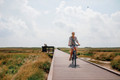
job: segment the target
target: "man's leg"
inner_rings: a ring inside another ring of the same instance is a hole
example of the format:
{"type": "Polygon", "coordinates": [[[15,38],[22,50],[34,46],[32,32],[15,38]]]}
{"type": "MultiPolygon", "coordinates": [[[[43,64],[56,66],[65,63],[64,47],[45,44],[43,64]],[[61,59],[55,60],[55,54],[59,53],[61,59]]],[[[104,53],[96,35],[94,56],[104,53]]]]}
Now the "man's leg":
{"type": "Polygon", "coordinates": [[[73,50],[71,47],[71,51],[69,60],[73,59],[72,58],[73,50]]]}

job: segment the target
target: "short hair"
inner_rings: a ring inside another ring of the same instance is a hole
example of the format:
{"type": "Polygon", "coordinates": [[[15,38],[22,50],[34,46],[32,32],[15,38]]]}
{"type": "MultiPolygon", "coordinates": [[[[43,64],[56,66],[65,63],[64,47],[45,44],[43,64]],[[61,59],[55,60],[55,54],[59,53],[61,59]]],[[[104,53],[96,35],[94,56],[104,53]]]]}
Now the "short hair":
{"type": "Polygon", "coordinates": [[[75,32],[72,32],[72,34],[75,34],[75,32]]]}

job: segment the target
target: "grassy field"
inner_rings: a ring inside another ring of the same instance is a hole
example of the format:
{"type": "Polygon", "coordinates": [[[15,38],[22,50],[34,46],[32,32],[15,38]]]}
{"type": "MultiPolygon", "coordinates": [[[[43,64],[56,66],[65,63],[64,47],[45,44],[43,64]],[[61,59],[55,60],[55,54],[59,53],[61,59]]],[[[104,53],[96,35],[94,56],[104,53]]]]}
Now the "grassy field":
{"type": "Polygon", "coordinates": [[[0,80],[46,80],[47,78],[47,77],[50,67],[52,55],[50,54],[45,53],[41,52],[41,49],[39,48],[0,48],[0,80]]]}
{"type": "MultiPolygon", "coordinates": [[[[106,61],[110,61],[110,65],[112,68],[117,70],[120,71],[120,48],[78,48],[77,51],[77,55],[80,57],[86,57],[97,60],[106,61]]],[[[70,53],[70,48],[57,48],[65,52],[70,53]]]]}

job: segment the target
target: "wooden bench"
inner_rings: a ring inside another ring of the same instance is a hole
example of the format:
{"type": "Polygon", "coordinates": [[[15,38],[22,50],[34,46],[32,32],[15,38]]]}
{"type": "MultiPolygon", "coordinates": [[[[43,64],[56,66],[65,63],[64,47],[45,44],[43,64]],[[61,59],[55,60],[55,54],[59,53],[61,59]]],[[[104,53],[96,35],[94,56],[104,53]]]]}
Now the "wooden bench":
{"type": "Polygon", "coordinates": [[[54,53],[54,46],[42,46],[42,52],[53,53],[54,53]]]}

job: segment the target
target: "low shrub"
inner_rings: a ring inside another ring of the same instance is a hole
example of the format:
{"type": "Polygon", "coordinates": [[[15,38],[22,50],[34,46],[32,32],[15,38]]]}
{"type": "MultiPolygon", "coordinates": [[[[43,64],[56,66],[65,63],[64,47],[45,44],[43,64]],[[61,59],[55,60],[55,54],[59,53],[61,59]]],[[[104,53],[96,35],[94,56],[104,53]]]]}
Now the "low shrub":
{"type": "Polygon", "coordinates": [[[115,57],[116,56],[120,55],[120,53],[115,53],[115,57]]]}
{"type": "Polygon", "coordinates": [[[120,56],[116,56],[111,62],[111,64],[112,68],[116,69],[120,71],[120,56]]]}
{"type": "Polygon", "coordinates": [[[2,80],[2,79],[5,75],[5,70],[1,68],[0,69],[0,80],[2,80]]]}
{"type": "Polygon", "coordinates": [[[53,54],[48,54],[48,56],[52,59],[53,58],[53,54]]]}
{"type": "Polygon", "coordinates": [[[62,49],[58,48],[56,49],[60,50],[62,49]]]}
{"type": "Polygon", "coordinates": [[[86,53],[83,55],[88,56],[93,56],[93,53],[86,53]]]}
{"type": "Polygon", "coordinates": [[[49,72],[51,63],[47,61],[45,61],[45,62],[40,64],[39,68],[42,69],[47,73],[49,72]]]}
{"type": "Polygon", "coordinates": [[[79,55],[80,55],[80,53],[76,54],[79,55]]]}
{"type": "Polygon", "coordinates": [[[115,56],[115,54],[114,53],[102,52],[98,52],[100,53],[95,53],[93,57],[96,59],[104,61],[111,61],[115,56]]]}
{"type": "Polygon", "coordinates": [[[113,58],[115,57],[115,54],[113,53],[107,53],[105,56],[106,61],[110,61],[114,59],[113,58]]]}

